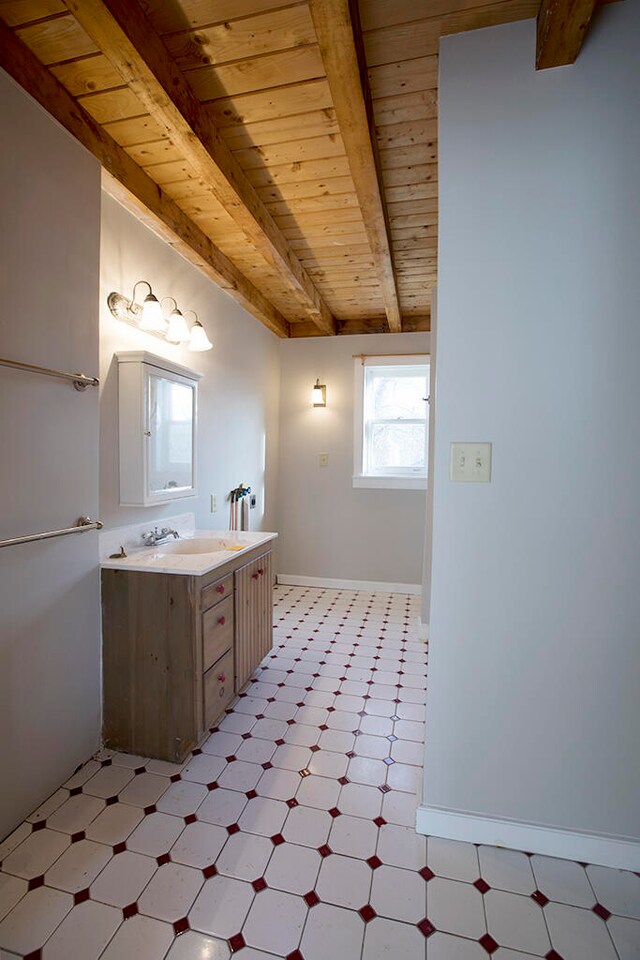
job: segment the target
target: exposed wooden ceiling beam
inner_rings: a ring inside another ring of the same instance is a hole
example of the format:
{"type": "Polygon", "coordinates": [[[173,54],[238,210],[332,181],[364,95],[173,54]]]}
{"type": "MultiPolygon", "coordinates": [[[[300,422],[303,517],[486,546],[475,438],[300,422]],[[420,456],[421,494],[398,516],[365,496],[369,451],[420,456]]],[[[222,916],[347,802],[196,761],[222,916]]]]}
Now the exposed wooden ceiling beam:
{"type": "Polygon", "coordinates": [[[208,112],[200,102],[147,19],[139,4],[130,0],[66,0],[66,5],[84,29],[108,58],[141,102],[263,257],[278,273],[286,285],[302,297],[307,315],[325,334],[335,333],[335,320],[326,304],[218,132],[208,112]]]}
{"type": "Polygon", "coordinates": [[[246,279],[237,268],[111,137],[89,116],[46,67],[42,65],[26,46],[0,20],[0,65],[36,100],[95,156],[107,172],[122,186],[122,190],[111,189],[153,229],[162,236],[180,253],[220,286],[273,332],[282,338],[290,335],[289,324],[261,292],[246,279]]]}
{"type": "Polygon", "coordinates": [[[389,330],[396,333],[402,331],[402,320],[394,273],[387,213],[384,202],[372,109],[356,0],[310,0],[310,8],[338,122],[344,143],[381,289],[389,330]]]}
{"type": "MultiPolygon", "coordinates": [[[[363,319],[337,320],[337,335],[363,335],[388,333],[388,326],[384,316],[371,319],[363,319]]],[[[316,337],[321,335],[315,325],[309,322],[299,322],[290,324],[290,338],[303,338],[316,337]]],[[[427,315],[419,318],[415,317],[405,317],[403,321],[403,332],[430,332],[430,314],[427,315]]]]}
{"type": "Polygon", "coordinates": [[[581,49],[597,0],[542,0],[537,19],[536,70],[544,69],[571,64],[575,61],[581,49]]]}

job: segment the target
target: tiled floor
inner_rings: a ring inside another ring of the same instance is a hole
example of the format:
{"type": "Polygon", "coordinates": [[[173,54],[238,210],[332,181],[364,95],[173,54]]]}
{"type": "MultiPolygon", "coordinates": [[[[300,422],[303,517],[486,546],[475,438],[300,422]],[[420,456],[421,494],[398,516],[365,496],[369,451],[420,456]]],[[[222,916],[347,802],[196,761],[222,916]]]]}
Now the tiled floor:
{"type": "Polygon", "coordinates": [[[32,960],[192,960],[275,960],[502,960],[638,960],[640,956],[640,878],[636,874],[503,850],[416,836],[413,827],[424,740],[426,649],[415,637],[416,597],[280,587],[276,592],[274,652],[220,724],[183,767],[104,751],[86,764],[0,846],[0,958],[28,957],[32,960]]]}

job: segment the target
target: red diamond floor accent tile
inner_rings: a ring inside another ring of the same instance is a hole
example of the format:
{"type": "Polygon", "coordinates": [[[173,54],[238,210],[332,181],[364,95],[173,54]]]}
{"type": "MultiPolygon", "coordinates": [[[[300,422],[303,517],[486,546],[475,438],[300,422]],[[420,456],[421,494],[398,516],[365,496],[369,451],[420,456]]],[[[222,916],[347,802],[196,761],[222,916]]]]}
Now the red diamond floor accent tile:
{"type": "Polygon", "coordinates": [[[472,884],[476,889],[483,894],[487,893],[491,889],[489,884],[483,879],[479,878],[472,884]]]}
{"type": "Polygon", "coordinates": [[[148,816],[156,812],[156,808],[155,804],[148,806],[144,808],[144,812],[145,816],[148,816]]]}
{"type": "Polygon", "coordinates": [[[485,951],[490,955],[496,952],[499,948],[499,944],[487,933],[478,941],[485,951]]]}
{"type": "Polygon", "coordinates": [[[123,918],[126,920],[138,914],[138,906],[137,901],[123,908],[123,918]]]}
{"type": "Polygon", "coordinates": [[[553,949],[545,955],[545,960],[565,960],[562,956],[553,949]]]}
{"type": "Polygon", "coordinates": [[[292,952],[286,956],[285,960],[305,960],[300,950],[296,949],[296,950],[292,952]]]}
{"type": "Polygon", "coordinates": [[[320,903],[320,899],[314,890],[311,890],[303,896],[303,898],[310,909],[320,903]]]}
{"type": "Polygon", "coordinates": [[[175,935],[178,936],[182,934],[187,931],[190,927],[189,921],[187,917],[183,917],[173,923],[173,927],[175,935]]]}
{"type": "Polygon", "coordinates": [[[603,920],[606,921],[612,916],[611,912],[599,903],[596,903],[592,909],[592,913],[593,912],[603,920]]]}
{"type": "Polygon", "coordinates": [[[71,843],[75,843],[85,839],[85,833],[84,831],[80,831],[80,832],[72,834],[71,837],[71,843]]]}
{"type": "MultiPolygon", "coordinates": [[[[41,820],[36,822],[32,826],[32,832],[36,832],[46,828],[46,820],[41,820]]],[[[70,796],[77,795],[72,791],[70,791],[70,796]]],[[[81,788],[78,788],[77,793],[81,792],[81,788]]]]}
{"type": "Polygon", "coordinates": [[[211,864],[206,867],[202,869],[203,876],[207,879],[217,875],[218,872],[216,866],[213,864],[211,864]]]}
{"type": "Polygon", "coordinates": [[[373,820],[373,822],[377,827],[381,827],[387,824],[387,822],[383,817],[379,816],[373,820]]]}
{"type": "Polygon", "coordinates": [[[374,856],[369,857],[366,861],[372,870],[374,870],[382,866],[382,862],[376,855],[372,855],[374,856]]]}
{"type": "Polygon", "coordinates": [[[36,889],[44,885],[45,881],[44,875],[40,875],[40,876],[32,878],[28,881],[28,890],[31,891],[36,889]]]}
{"type": "Polygon", "coordinates": [[[336,818],[340,816],[341,816],[341,812],[337,807],[333,807],[328,811],[331,817],[335,819],[336,818]]]}
{"type": "Polygon", "coordinates": [[[549,903],[549,900],[541,891],[537,890],[530,896],[539,906],[544,907],[549,903]]]}
{"type": "Polygon", "coordinates": [[[424,866],[419,872],[420,876],[427,882],[434,878],[435,874],[428,866],[424,866]]]}
{"type": "Polygon", "coordinates": [[[282,834],[276,834],[271,837],[271,840],[274,846],[277,846],[285,842],[285,840],[282,834]]]}
{"type": "Polygon", "coordinates": [[[237,933],[228,940],[228,944],[231,951],[233,953],[239,952],[241,950],[246,946],[246,941],[241,933],[237,933]]]}
{"type": "Polygon", "coordinates": [[[171,862],[171,858],[168,852],[157,857],[156,860],[158,866],[161,866],[171,862]]]}
{"type": "Polygon", "coordinates": [[[231,835],[235,834],[235,833],[239,832],[240,828],[238,824],[234,823],[227,826],[227,832],[231,835]]]}
{"type": "Polygon", "coordinates": [[[267,888],[268,886],[263,876],[252,881],[252,887],[256,893],[260,892],[267,888]]]}
{"type": "Polygon", "coordinates": [[[430,921],[425,917],[416,925],[425,938],[427,938],[433,934],[436,929],[430,921]]]}
{"type": "Polygon", "coordinates": [[[113,846],[112,850],[115,856],[123,852],[127,849],[126,842],[121,842],[113,846]]]}
{"type": "Polygon", "coordinates": [[[196,814],[189,814],[183,818],[186,825],[188,825],[197,821],[197,817],[196,814]]]}
{"type": "Polygon", "coordinates": [[[366,904],[358,910],[358,912],[364,921],[366,923],[367,923],[376,918],[377,914],[370,904],[366,904]]]}
{"type": "Polygon", "coordinates": [[[324,844],[318,848],[318,852],[321,856],[321,857],[325,858],[329,856],[333,853],[332,849],[326,844],[324,844]]]}
{"type": "Polygon", "coordinates": [[[86,888],[80,891],[79,891],[74,894],[74,905],[77,905],[86,901],[90,899],[90,893],[89,888],[86,888]]]}

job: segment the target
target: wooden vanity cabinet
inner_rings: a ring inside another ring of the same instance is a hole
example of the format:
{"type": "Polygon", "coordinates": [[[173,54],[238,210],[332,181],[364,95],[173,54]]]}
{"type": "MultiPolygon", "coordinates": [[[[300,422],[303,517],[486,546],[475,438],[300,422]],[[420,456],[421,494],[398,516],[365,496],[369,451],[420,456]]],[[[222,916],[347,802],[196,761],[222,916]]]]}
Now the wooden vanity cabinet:
{"type": "Polygon", "coordinates": [[[110,569],[102,570],[104,734],[105,746],[138,755],[180,762],[215,722],[272,646],[272,574],[271,551],[263,544],[201,577],[110,569]]]}

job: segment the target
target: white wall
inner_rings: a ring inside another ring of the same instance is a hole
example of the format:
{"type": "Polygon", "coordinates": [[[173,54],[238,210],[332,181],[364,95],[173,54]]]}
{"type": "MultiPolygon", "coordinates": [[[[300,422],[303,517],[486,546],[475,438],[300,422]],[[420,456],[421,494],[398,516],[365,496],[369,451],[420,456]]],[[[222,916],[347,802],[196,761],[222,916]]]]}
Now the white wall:
{"type": "Polygon", "coordinates": [[[279,573],[309,577],[417,584],[421,584],[424,541],[425,491],[353,489],[353,354],[429,353],[429,334],[399,334],[324,338],[292,339],[282,342],[280,478],[279,543],[279,573]],[[327,408],[314,409],[311,404],[311,389],[317,378],[327,386],[327,408]],[[328,453],[328,466],[319,466],[319,453],[328,453]]]}
{"type": "Polygon", "coordinates": [[[535,23],[530,21],[444,38],[440,58],[440,217],[438,367],[431,648],[425,783],[426,806],[640,840],[640,766],[638,759],[640,652],[640,376],[639,166],[640,4],[636,1],[603,7],[575,66],[535,73],[535,23]],[[493,441],[493,477],[490,485],[453,484],[448,479],[449,443],[460,440],[493,441]]]}
{"type": "Polygon", "coordinates": [[[229,529],[229,507],[226,498],[231,488],[244,481],[257,495],[257,507],[250,512],[253,529],[274,528],[277,475],[279,392],[279,340],[215,285],[105,193],[103,194],[102,215],[100,313],[101,421],[100,507],[106,526],[113,527],[149,519],[151,524],[168,515],[194,511],[199,527],[229,529]],[[164,507],[119,507],[117,367],[114,352],[141,349],[176,361],[205,374],[199,384],[198,498],[176,501],[164,507]],[[107,308],[107,296],[113,289],[129,297],[137,279],[148,279],[158,297],[174,296],[182,310],[195,309],[214,346],[205,353],[191,353],[184,347],[174,346],[116,320],[107,308]],[[210,511],[210,494],[217,494],[217,514],[210,511]]]}
{"type": "MultiPolygon", "coordinates": [[[[34,809],[98,748],[100,731],[100,665],[98,551],[95,531],[79,535],[4,548],[0,557],[0,838],[34,809]]],[[[97,315],[100,173],[97,162],[0,70],[0,125],[3,147],[0,153],[0,285],[3,306],[0,315],[0,356],[75,372],[98,374],[97,315]]],[[[98,391],[92,387],[79,394],[69,383],[0,367],[0,539],[73,525],[80,514],[98,514],[98,391]]]]}

